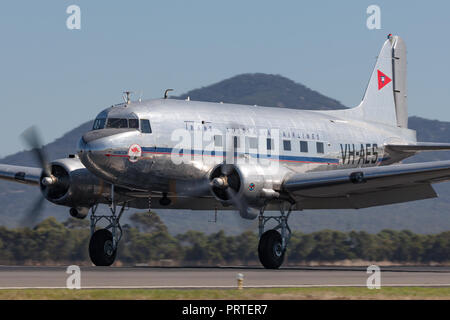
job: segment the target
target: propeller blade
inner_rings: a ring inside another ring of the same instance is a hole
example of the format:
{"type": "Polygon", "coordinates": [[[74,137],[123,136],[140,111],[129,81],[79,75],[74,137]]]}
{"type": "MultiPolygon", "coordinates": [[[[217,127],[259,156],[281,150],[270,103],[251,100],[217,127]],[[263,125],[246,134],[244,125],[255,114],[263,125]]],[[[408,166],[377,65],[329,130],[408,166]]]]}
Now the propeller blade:
{"type": "Polygon", "coordinates": [[[228,164],[224,164],[222,165],[221,166],[221,173],[225,176],[227,176],[232,173],[233,168],[232,165],[228,164]]]}
{"type": "Polygon", "coordinates": [[[25,212],[24,216],[21,221],[21,225],[33,227],[40,217],[42,212],[42,208],[46,199],[48,189],[51,185],[62,184],[67,183],[67,179],[57,180],[51,175],[51,171],[47,156],[43,149],[42,139],[38,129],[33,125],[21,134],[22,139],[30,149],[35,158],[42,168],[44,172],[45,181],[42,182],[48,186],[43,193],[35,200],[30,208],[25,212]]]}
{"type": "Polygon", "coordinates": [[[240,214],[237,210],[231,212],[231,217],[235,222],[236,227],[239,228],[239,232],[241,233],[243,232],[250,231],[254,232],[258,227],[258,219],[251,220],[245,219],[242,218],[240,214]]]}
{"type": "Polygon", "coordinates": [[[238,210],[232,212],[231,216],[236,222],[241,232],[252,231],[256,230],[258,225],[258,219],[251,221],[247,219],[243,218],[243,214],[242,212],[246,213],[249,209],[248,205],[243,199],[238,197],[236,193],[231,188],[227,188],[227,192],[234,205],[238,210]]]}
{"type": "Polygon", "coordinates": [[[211,182],[207,179],[206,178],[200,181],[196,181],[192,183],[192,186],[184,191],[183,190],[183,195],[187,195],[193,197],[210,195],[211,189],[211,182]]]}
{"type": "Polygon", "coordinates": [[[238,210],[241,214],[241,216],[246,214],[248,209],[248,206],[246,202],[242,198],[238,197],[236,193],[232,188],[229,187],[225,189],[230,199],[233,204],[238,210]]]}
{"type": "Polygon", "coordinates": [[[50,167],[46,155],[43,150],[42,140],[39,132],[34,125],[23,132],[21,136],[25,143],[30,147],[32,152],[44,171],[46,176],[51,176],[50,167]]]}
{"type": "Polygon", "coordinates": [[[46,199],[41,195],[39,195],[37,199],[33,202],[32,206],[30,206],[29,210],[26,211],[24,216],[21,221],[21,225],[24,226],[34,227],[35,224],[41,216],[42,210],[43,205],[46,199]]]}

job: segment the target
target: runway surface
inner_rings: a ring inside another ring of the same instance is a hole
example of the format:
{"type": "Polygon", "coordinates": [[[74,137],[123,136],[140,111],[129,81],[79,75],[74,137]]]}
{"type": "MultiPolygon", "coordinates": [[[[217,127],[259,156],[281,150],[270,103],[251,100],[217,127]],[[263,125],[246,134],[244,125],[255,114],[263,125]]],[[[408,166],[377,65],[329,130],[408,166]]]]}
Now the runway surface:
{"type": "MultiPolygon", "coordinates": [[[[320,267],[286,268],[278,270],[267,270],[260,268],[227,267],[209,268],[125,267],[81,267],[81,288],[220,288],[235,288],[237,284],[237,273],[244,274],[244,287],[298,287],[343,286],[366,286],[367,278],[371,275],[366,272],[366,267],[320,267]]],[[[0,289],[25,288],[65,288],[69,274],[66,273],[67,267],[35,267],[13,266],[0,266],[0,289]]],[[[381,286],[450,286],[450,267],[381,267],[381,286]]]]}

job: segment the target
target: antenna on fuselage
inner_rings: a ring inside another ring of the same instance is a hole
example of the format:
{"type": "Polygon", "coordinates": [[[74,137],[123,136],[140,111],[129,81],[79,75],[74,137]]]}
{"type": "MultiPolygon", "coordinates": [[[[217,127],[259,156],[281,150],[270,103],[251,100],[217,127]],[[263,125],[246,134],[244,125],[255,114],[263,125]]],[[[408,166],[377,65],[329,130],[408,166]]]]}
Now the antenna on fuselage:
{"type": "Polygon", "coordinates": [[[175,90],[173,89],[166,89],[164,93],[164,99],[167,99],[168,97],[168,92],[175,90]]]}
{"type": "Polygon", "coordinates": [[[123,94],[123,98],[126,104],[130,104],[131,100],[130,99],[131,94],[135,92],[129,91],[124,91],[123,94]]]}

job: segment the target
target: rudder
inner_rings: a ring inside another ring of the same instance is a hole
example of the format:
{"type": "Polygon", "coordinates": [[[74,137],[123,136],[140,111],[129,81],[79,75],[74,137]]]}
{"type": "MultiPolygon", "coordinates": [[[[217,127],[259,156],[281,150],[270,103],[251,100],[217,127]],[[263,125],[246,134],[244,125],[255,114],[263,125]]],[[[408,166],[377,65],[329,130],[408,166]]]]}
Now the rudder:
{"type": "Polygon", "coordinates": [[[397,124],[399,127],[408,128],[408,115],[407,92],[407,63],[406,56],[407,52],[405,43],[402,38],[398,36],[394,36],[393,53],[393,70],[394,80],[393,84],[394,88],[394,99],[396,108],[397,124]]]}

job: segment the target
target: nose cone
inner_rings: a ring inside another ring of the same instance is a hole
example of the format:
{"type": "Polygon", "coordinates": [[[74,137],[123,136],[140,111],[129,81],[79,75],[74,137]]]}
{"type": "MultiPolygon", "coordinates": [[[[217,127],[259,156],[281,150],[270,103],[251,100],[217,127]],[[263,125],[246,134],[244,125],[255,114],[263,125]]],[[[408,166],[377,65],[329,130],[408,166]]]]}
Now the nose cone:
{"type": "Polygon", "coordinates": [[[109,162],[108,151],[104,139],[92,139],[92,135],[85,134],[79,141],[78,146],[78,155],[80,160],[87,169],[96,175],[101,177],[110,179],[113,178],[108,172],[109,162]]]}
{"type": "Polygon", "coordinates": [[[86,150],[87,150],[88,146],[86,141],[84,140],[84,136],[82,136],[80,140],[78,142],[77,149],[78,155],[79,155],[86,150]]]}
{"type": "Polygon", "coordinates": [[[101,137],[91,134],[93,132],[89,132],[84,134],[81,138],[78,143],[78,148],[77,148],[80,159],[84,157],[88,154],[95,154],[100,153],[105,150],[106,145],[101,137]]]}
{"type": "Polygon", "coordinates": [[[78,144],[78,149],[79,155],[88,152],[103,152],[109,149],[120,147],[118,142],[126,142],[127,138],[134,137],[137,132],[136,130],[124,129],[104,129],[100,130],[95,130],[87,132],[83,135],[78,144]]]}
{"type": "Polygon", "coordinates": [[[137,130],[105,129],[100,130],[96,130],[85,133],[79,141],[78,146],[78,155],[80,160],[87,169],[97,176],[111,183],[116,183],[124,171],[128,157],[128,149],[136,140],[139,133],[137,130]]]}
{"type": "Polygon", "coordinates": [[[87,169],[96,175],[108,181],[114,182],[116,179],[115,175],[111,173],[111,165],[110,156],[114,149],[115,150],[120,149],[120,145],[117,140],[118,136],[123,133],[113,129],[112,130],[106,129],[104,130],[96,130],[85,133],[79,141],[78,146],[78,155],[80,160],[87,169]]]}

